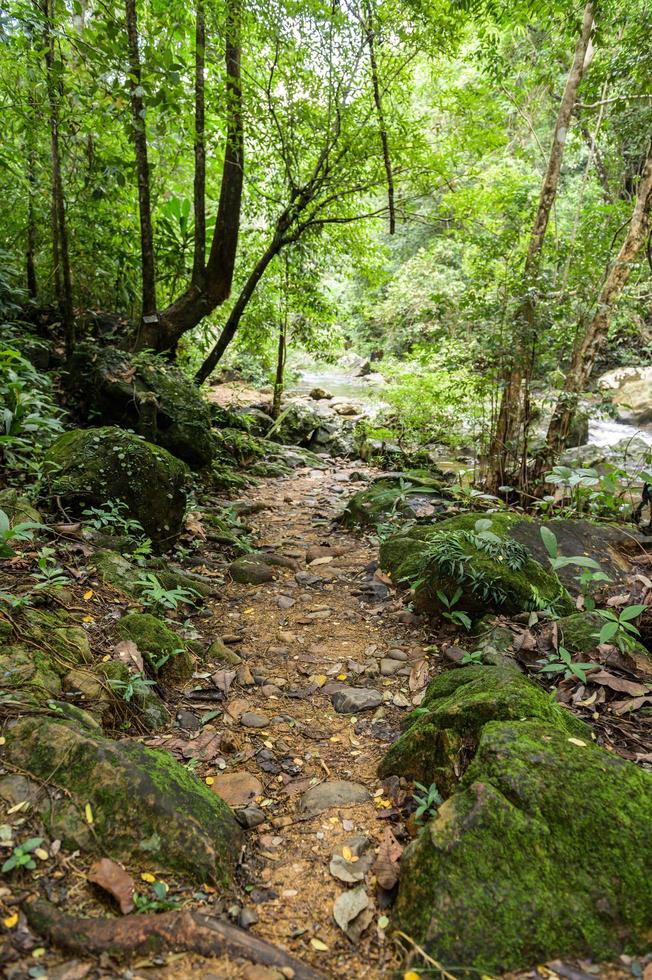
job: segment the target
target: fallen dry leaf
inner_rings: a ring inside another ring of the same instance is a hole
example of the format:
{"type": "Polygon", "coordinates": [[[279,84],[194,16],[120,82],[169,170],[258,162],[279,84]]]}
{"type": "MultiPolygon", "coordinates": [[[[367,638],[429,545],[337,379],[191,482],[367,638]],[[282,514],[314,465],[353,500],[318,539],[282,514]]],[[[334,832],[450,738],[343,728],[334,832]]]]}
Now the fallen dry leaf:
{"type": "Polygon", "coordinates": [[[123,640],[115,646],[114,651],[120,661],[128,668],[133,668],[141,674],[144,670],[144,665],[143,658],[136,644],[131,640],[123,640]]]}
{"type": "Polygon", "coordinates": [[[650,690],[650,686],[630,681],[612,674],[604,670],[587,673],[587,680],[591,683],[607,687],[612,690],[628,694],[634,697],[640,697],[646,694],[650,690]]]}
{"type": "Polygon", "coordinates": [[[123,867],[112,860],[107,858],[102,858],[93,864],[88,875],[88,880],[96,884],[114,897],[118,903],[122,914],[128,914],[133,911],[134,906],[133,899],[135,884],[134,880],[123,867]]]}
{"type": "Polygon", "coordinates": [[[201,515],[196,512],[192,512],[187,515],[185,522],[185,530],[201,540],[206,540],[207,533],[201,521],[201,515]]]}
{"type": "Polygon", "coordinates": [[[398,880],[400,872],[399,861],[403,848],[394,836],[390,828],[386,826],[383,837],[373,869],[380,887],[386,890],[391,890],[398,880]]]}
{"type": "Polygon", "coordinates": [[[412,668],[408,680],[408,684],[410,691],[415,692],[425,687],[428,682],[428,663],[425,658],[416,662],[412,668]]]}

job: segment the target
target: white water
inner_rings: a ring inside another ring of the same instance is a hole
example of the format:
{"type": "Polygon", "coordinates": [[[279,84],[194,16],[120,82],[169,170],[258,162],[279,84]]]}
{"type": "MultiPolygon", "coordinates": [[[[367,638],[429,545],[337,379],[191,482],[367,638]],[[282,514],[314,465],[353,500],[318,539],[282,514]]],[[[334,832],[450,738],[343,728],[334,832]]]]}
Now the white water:
{"type": "Polygon", "coordinates": [[[618,422],[609,418],[590,419],[589,426],[589,437],[588,442],[593,445],[602,446],[612,446],[624,439],[638,438],[652,446],[652,427],[648,426],[641,428],[629,424],[618,422]]]}

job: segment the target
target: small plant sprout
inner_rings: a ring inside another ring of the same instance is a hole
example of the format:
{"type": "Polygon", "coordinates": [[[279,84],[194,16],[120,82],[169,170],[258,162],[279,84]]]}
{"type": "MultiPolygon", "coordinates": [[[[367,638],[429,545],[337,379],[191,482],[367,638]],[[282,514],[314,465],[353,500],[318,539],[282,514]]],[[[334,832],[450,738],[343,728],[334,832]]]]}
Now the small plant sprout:
{"type": "Polygon", "coordinates": [[[49,547],[44,547],[39,551],[37,560],[38,570],[33,576],[37,583],[34,589],[60,588],[67,584],[69,580],[64,571],[56,562],[56,553],[54,549],[49,547]]]}
{"type": "Polygon", "coordinates": [[[135,673],[124,679],[116,678],[109,680],[110,687],[119,694],[125,702],[130,703],[135,696],[145,694],[150,687],[155,686],[156,682],[148,678],[141,672],[135,673]]]}
{"type": "Polygon", "coordinates": [[[595,635],[600,645],[612,642],[623,652],[631,648],[635,641],[636,637],[640,636],[640,632],[633,622],[644,612],[647,606],[639,604],[635,604],[624,608],[619,615],[608,609],[601,609],[596,611],[605,621],[599,633],[595,635]]]}
{"type": "Polygon", "coordinates": [[[9,517],[4,511],[0,510],[0,558],[12,558],[16,553],[10,542],[22,542],[31,541],[33,537],[33,531],[42,527],[39,523],[29,521],[20,523],[12,526],[9,517]]]}
{"type": "Polygon", "coordinates": [[[176,908],[178,904],[177,900],[173,898],[168,898],[169,885],[159,880],[157,880],[151,883],[151,889],[152,895],[143,895],[136,892],[133,897],[134,905],[138,913],[142,914],[147,912],[171,910],[176,908]]]}
{"type": "Polygon", "coordinates": [[[417,808],[415,812],[415,822],[418,824],[424,824],[427,820],[434,816],[443,799],[434,783],[427,787],[416,781],[415,786],[418,791],[413,794],[413,798],[417,804],[417,808]]]}
{"type": "Polygon", "coordinates": [[[465,652],[460,661],[460,665],[482,665],[484,655],[482,650],[476,650],[472,652],[465,652]]]}
{"type": "MultiPolygon", "coordinates": [[[[11,855],[2,865],[2,873],[7,873],[15,869],[19,869],[23,867],[29,870],[33,870],[36,866],[33,856],[35,852],[40,857],[41,846],[43,842],[43,838],[31,838],[13,848],[11,855]]],[[[42,851],[46,858],[48,853],[42,851]]]]}
{"type": "Polygon", "coordinates": [[[461,610],[454,609],[454,607],[459,601],[463,593],[462,589],[458,588],[450,599],[444,592],[437,590],[437,596],[445,611],[442,612],[442,617],[455,625],[462,626],[467,630],[471,630],[472,622],[469,616],[461,610]]]}
{"type": "Polygon", "coordinates": [[[193,603],[196,597],[200,596],[199,592],[191,588],[178,587],[166,590],[155,574],[147,573],[140,577],[137,584],[142,588],[139,597],[143,605],[157,609],[177,609],[180,603],[193,603]]]}
{"type": "Polygon", "coordinates": [[[595,571],[601,571],[599,563],[595,560],[587,556],[564,556],[559,554],[557,538],[554,533],[547,526],[542,526],[540,529],[541,538],[548,554],[548,559],[553,570],[557,571],[563,568],[573,565],[582,568],[595,571]]]}
{"type": "Polygon", "coordinates": [[[565,679],[572,677],[579,679],[582,683],[586,683],[587,679],[585,671],[595,668],[599,668],[599,664],[593,662],[579,663],[573,661],[571,653],[561,645],[556,654],[550,656],[540,669],[540,673],[558,674],[563,673],[565,679]]]}

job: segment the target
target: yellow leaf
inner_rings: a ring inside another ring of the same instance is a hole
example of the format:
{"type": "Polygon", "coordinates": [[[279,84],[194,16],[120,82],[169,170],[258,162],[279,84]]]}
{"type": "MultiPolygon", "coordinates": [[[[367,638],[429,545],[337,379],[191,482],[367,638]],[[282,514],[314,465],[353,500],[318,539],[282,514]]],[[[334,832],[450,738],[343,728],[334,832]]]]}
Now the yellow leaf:
{"type": "Polygon", "coordinates": [[[94,594],[94,593],[93,589],[89,589],[89,590],[85,592],[83,596],[84,600],[88,600],[92,598],[94,594]]]}
{"type": "Polygon", "coordinates": [[[243,615],[249,615],[253,614],[254,610],[253,608],[248,608],[243,611],[243,615]]]}
{"type": "Polygon", "coordinates": [[[102,658],[102,662],[107,662],[111,660],[111,656],[107,654],[102,658]]]}
{"type": "Polygon", "coordinates": [[[82,617],[82,621],[86,623],[90,623],[94,622],[94,618],[90,615],[84,615],[86,616],[82,617]]]}
{"type": "Polygon", "coordinates": [[[49,857],[48,851],[42,848],[36,848],[34,854],[41,860],[47,860],[49,857]]]}
{"type": "Polygon", "coordinates": [[[576,746],[585,747],[587,743],[584,741],[580,739],[572,737],[571,736],[568,740],[568,741],[576,746]]]}
{"type": "Polygon", "coordinates": [[[342,856],[345,861],[351,861],[353,854],[351,848],[345,845],[342,850],[342,856]]]}
{"type": "Polygon", "coordinates": [[[46,951],[44,947],[38,947],[33,950],[31,954],[33,958],[38,959],[44,955],[46,951]]]}
{"type": "Polygon", "coordinates": [[[310,941],[311,946],[316,950],[321,951],[328,951],[328,946],[320,940],[313,937],[310,941]]]}
{"type": "Polygon", "coordinates": [[[420,976],[414,971],[408,971],[403,975],[403,980],[421,980],[420,976]]]}
{"type": "Polygon", "coordinates": [[[143,872],[140,876],[142,880],[148,883],[153,883],[157,880],[154,875],[148,872],[143,872]]]}
{"type": "Polygon", "coordinates": [[[205,778],[205,782],[208,786],[212,786],[214,783],[214,779],[212,776],[208,776],[205,778]]]}
{"type": "Polygon", "coordinates": [[[6,742],[6,738],[3,736],[1,736],[0,739],[0,745],[4,745],[6,742]]]}
{"type": "Polygon", "coordinates": [[[92,825],[94,822],[93,812],[90,803],[85,804],[85,818],[88,824],[92,825]]]}
{"type": "Polygon", "coordinates": [[[347,674],[343,673],[338,675],[337,674],[337,679],[341,681],[343,681],[347,679],[347,674]]]}
{"type": "Polygon", "coordinates": [[[18,914],[14,913],[8,917],[3,920],[3,924],[7,929],[11,929],[17,924],[18,920],[18,914]]]}

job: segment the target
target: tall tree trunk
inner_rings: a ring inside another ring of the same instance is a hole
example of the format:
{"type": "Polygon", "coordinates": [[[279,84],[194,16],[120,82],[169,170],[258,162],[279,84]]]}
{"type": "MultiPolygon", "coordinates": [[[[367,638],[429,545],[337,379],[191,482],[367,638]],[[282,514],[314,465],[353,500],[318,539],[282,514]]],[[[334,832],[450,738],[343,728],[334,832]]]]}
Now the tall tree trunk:
{"type": "Polygon", "coordinates": [[[388,135],[381,93],[376,53],[374,21],[372,3],[368,2],[365,6],[365,14],[366,18],[365,29],[366,38],[369,54],[372,84],[385,170],[388,201],[389,233],[394,235],[396,224],[394,182],[388,135]]]}
{"type": "Polygon", "coordinates": [[[281,402],[284,389],[284,376],[287,352],[287,341],[289,298],[289,267],[288,258],[286,253],[284,270],[282,299],[283,305],[283,312],[279,319],[277,358],[271,415],[273,419],[277,419],[281,411],[281,402]]]}
{"type": "Polygon", "coordinates": [[[536,462],[533,477],[539,480],[546,469],[564,448],[577,406],[579,396],[590,376],[597,356],[606,338],[614,306],[630,274],[632,265],[648,237],[651,229],[650,213],[652,204],[652,144],[651,140],[639,184],[635,204],[626,237],[613,264],[604,281],[595,313],[586,331],[576,340],[563,391],[559,398],[548,429],[545,449],[536,462]]]}
{"type": "Polygon", "coordinates": [[[51,161],[52,170],[53,254],[55,266],[55,283],[57,290],[57,299],[64,324],[66,356],[71,355],[75,345],[75,328],[72,293],[72,280],[69,256],[67,227],[60,150],[59,127],[59,104],[62,93],[62,83],[56,79],[54,32],[54,0],[41,0],[40,11],[43,17],[43,36],[46,82],[49,110],[51,161]]]}
{"type": "Polygon", "coordinates": [[[243,314],[260,280],[271,262],[280,251],[284,244],[283,239],[275,235],[267,249],[252,271],[237,299],[221,333],[216,343],[194,378],[197,384],[202,384],[213,371],[236,334],[243,314]]]}
{"type": "Polygon", "coordinates": [[[125,0],[125,8],[128,48],[130,100],[132,113],[133,137],[137,174],[140,229],[142,287],[142,312],[143,322],[140,333],[146,333],[146,326],[156,323],[157,306],[153,232],[151,213],[150,180],[147,139],[139,46],[136,0],[125,0]]]}
{"type": "Polygon", "coordinates": [[[34,203],[36,188],[36,157],[35,134],[36,120],[35,99],[30,95],[29,105],[28,127],[25,140],[25,147],[27,191],[26,238],[25,260],[26,264],[26,278],[27,292],[30,298],[34,300],[37,298],[37,282],[35,266],[36,236],[36,225],[34,203]]]}
{"type": "Polygon", "coordinates": [[[179,338],[225,301],[230,296],[238,242],[244,166],[244,145],[241,72],[241,0],[227,0],[225,61],[226,67],[226,94],[227,134],[220,195],[209,257],[201,284],[191,282],[190,287],[161,313],[159,324],[144,332],[146,345],[160,351],[174,350],[179,338]]]}
{"type": "Polygon", "coordinates": [[[489,470],[486,483],[493,492],[511,476],[509,460],[511,444],[517,435],[523,435],[521,467],[521,479],[524,475],[527,455],[527,431],[529,423],[527,384],[531,372],[536,340],[536,320],[535,313],[537,286],[546,231],[557,192],[567,136],[579,86],[583,77],[593,22],[593,4],[589,1],[584,10],[582,25],[573,60],[557,115],[551,150],[528,247],[523,272],[524,296],[516,315],[516,354],[505,377],[500,407],[489,450],[489,470]]]}
{"type": "Polygon", "coordinates": [[[206,225],[205,202],[206,159],[205,140],[205,0],[196,0],[195,51],[195,94],[194,147],[194,249],[192,277],[192,284],[201,287],[204,281],[206,225]]]}

